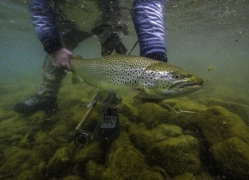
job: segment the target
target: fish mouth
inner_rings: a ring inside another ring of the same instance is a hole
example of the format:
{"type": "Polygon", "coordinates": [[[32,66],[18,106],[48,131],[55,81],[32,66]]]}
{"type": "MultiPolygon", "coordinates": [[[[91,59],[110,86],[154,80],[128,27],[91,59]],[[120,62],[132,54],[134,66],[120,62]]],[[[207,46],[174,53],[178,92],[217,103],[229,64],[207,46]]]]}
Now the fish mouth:
{"type": "Polygon", "coordinates": [[[197,89],[201,88],[203,86],[203,82],[197,82],[199,83],[195,82],[192,82],[188,83],[183,83],[185,84],[177,83],[172,85],[169,89],[170,90],[178,90],[186,88],[197,89]],[[179,85],[180,84],[182,85],[179,85]]]}

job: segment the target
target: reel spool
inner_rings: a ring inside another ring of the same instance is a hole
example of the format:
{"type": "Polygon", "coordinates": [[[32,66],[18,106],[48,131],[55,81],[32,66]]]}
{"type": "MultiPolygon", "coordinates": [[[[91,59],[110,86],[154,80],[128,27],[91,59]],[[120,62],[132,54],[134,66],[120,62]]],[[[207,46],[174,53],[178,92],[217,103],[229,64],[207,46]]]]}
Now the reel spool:
{"type": "Polygon", "coordinates": [[[91,141],[91,137],[90,133],[86,132],[80,132],[82,133],[78,133],[76,137],[74,139],[75,145],[80,148],[83,148],[87,146],[91,141]]]}

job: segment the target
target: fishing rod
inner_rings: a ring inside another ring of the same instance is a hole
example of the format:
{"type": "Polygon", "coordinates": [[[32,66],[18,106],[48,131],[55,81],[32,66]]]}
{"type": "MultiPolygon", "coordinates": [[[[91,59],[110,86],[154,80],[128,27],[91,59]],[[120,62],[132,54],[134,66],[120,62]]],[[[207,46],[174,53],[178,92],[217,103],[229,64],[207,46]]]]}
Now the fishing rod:
{"type": "MultiPolygon", "coordinates": [[[[73,140],[77,147],[82,148],[86,147],[91,141],[94,134],[101,120],[103,115],[101,117],[92,134],[86,131],[83,131],[83,127],[84,123],[90,116],[99,100],[102,99],[98,92],[93,99],[88,105],[87,107],[89,108],[88,110],[79,123],[75,129],[75,130],[68,140],[68,143],[71,143],[73,140]]],[[[131,54],[134,49],[137,45],[139,41],[137,40],[136,42],[128,54],[129,55],[131,54]]],[[[112,95],[110,100],[106,106],[104,112],[105,112],[110,103],[112,98],[113,98],[113,95],[112,95]]]]}

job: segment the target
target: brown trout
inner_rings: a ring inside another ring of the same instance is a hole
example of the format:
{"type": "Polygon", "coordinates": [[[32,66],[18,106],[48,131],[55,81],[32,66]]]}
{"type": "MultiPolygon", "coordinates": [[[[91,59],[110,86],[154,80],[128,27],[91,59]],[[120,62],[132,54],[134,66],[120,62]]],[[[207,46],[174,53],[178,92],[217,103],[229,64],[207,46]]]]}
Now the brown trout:
{"type": "Polygon", "coordinates": [[[82,80],[86,83],[99,89],[108,92],[117,94],[117,97],[123,98],[132,97],[137,97],[145,99],[162,99],[173,98],[189,94],[201,88],[204,80],[198,76],[183,69],[164,62],[151,59],[145,57],[116,54],[96,59],[83,59],[80,57],[70,60],[70,64],[73,72],[82,80]]]}

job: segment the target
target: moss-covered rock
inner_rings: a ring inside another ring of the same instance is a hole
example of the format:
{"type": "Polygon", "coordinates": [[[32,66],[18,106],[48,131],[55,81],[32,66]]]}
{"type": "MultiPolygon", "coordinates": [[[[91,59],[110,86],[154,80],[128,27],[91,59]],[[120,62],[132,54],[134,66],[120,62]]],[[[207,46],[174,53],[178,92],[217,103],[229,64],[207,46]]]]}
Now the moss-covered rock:
{"type": "Polygon", "coordinates": [[[199,158],[199,142],[194,137],[186,135],[180,135],[182,136],[175,137],[171,137],[163,141],[159,142],[155,144],[150,148],[148,150],[147,157],[148,155],[148,160],[153,164],[158,164],[163,168],[164,168],[167,173],[172,177],[177,176],[175,175],[180,175],[187,172],[195,174],[201,171],[201,162],[199,158]]]}
{"type": "Polygon", "coordinates": [[[83,149],[79,151],[74,155],[73,160],[77,167],[83,172],[85,168],[88,161],[92,160],[97,162],[102,163],[104,162],[104,152],[103,148],[99,142],[98,141],[94,141],[96,142],[92,142],[89,146],[87,146],[83,149]]]}
{"type": "Polygon", "coordinates": [[[100,180],[102,177],[103,171],[104,173],[105,167],[103,165],[99,164],[94,161],[90,160],[91,161],[88,161],[86,165],[85,172],[86,179],[90,180],[94,179],[95,180],[100,180]]]}
{"type": "Polygon", "coordinates": [[[73,175],[68,175],[70,176],[67,176],[61,179],[64,180],[85,180],[81,177],[73,175]]]}
{"type": "Polygon", "coordinates": [[[152,128],[163,122],[164,122],[169,118],[170,114],[167,110],[156,104],[152,103],[144,103],[140,109],[141,121],[145,124],[147,128],[152,128]]]}
{"type": "Polygon", "coordinates": [[[249,143],[249,129],[247,125],[245,123],[239,116],[229,111],[222,107],[218,106],[213,106],[215,107],[211,107],[207,110],[199,115],[199,124],[202,131],[206,139],[210,146],[211,146],[217,143],[225,141],[227,139],[234,137],[238,137],[242,139],[244,141],[249,143]]]}
{"type": "Polygon", "coordinates": [[[212,146],[210,150],[220,170],[228,177],[232,179],[249,179],[249,151],[249,144],[236,137],[234,137],[221,142],[216,144],[212,146]]]}
{"type": "Polygon", "coordinates": [[[0,168],[1,176],[2,179],[12,178],[16,178],[18,176],[24,171],[31,171],[35,166],[39,164],[41,160],[40,160],[35,151],[30,150],[17,147],[11,147],[4,152],[4,156],[1,162],[2,164],[0,168]]]}
{"type": "Polygon", "coordinates": [[[50,148],[54,148],[56,147],[56,143],[47,133],[43,131],[38,131],[40,132],[36,133],[35,138],[35,144],[38,145],[42,144],[52,147],[50,148]]]}
{"type": "Polygon", "coordinates": [[[171,137],[176,137],[182,135],[182,129],[178,126],[167,124],[161,124],[157,126],[151,130],[151,131],[153,135],[155,143],[156,142],[163,141],[163,140],[168,138],[171,137]]]}
{"type": "Polygon", "coordinates": [[[17,180],[31,180],[35,179],[36,180],[42,180],[46,179],[44,175],[45,169],[45,163],[44,161],[38,164],[38,165],[33,167],[32,170],[25,171],[21,172],[21,173],[17,178],[17,180]]]}
{"type": "Polygon", "coordinates": [[[147,130],[144,124],[144,123],[135,124],[133,122],[129,131],[129,134],[130,140],[137,149],[144,151],[153,143],[154,143],[154,139],[153,135],[151,131],[147,130]]]}
{"type": "Polygon", "coordinates": [[[51,158],[48,163],[47,168],[47,172],[46,176],[49,177],[53,177],[53,176],[57,177],[61,177],[63,175],[67,173],[68,169],[69,168],[71,164],[71,160],[69,152],[67,147],[63,147],[63,148],[58,149],[51,158]]]}
{"type": "Polygon", "coordinates": [[[196,180],[196,178],[193,174],[189,173],[185,173],[181,175],[179,175],[174,177],[173,180],[196,180]]]}
{"type": "Polygon", "coordinates": [[[207,107],[205,105],[197,103],[197,102],[191,100],[187,97],[180,97],[182,98],[172,99],[167,99],[161,102],[159,105],[162,106],[162,107],[170,110],[173,111],[173,109],[178,112],[182,111],[181,110],[185,111],[196,112],[196,113],[201,112],[207,109],[207,107]]]}
{"type": "Polygon", "coordinates": [[[68,134],[66,132],[70,131],[69,130],[67,124],[62,120],[58,123],[57,122],[53,129],[49,132],[49,136],[50,136],[54,139],[59,142],[64,143],[66,142],[68,138],[68,134]]]}
{"type": "Polygon", "coordinates": [[[249,108],[248,103],[243,104],[235,102],[229,101],[231,102],[224,101],[220,99],[210,98],[205,101],[206,104],[210,106],[221,106],[225,108],[231,112],[232,112],[238,115],[244,120],[247,125],[249,125],[249,108]]]}
{"type": "Polygon", "coordinates": [[[44,122],[45,120],[46,122],[47,116],[46,112],[42,111],[39,111],[35,113],[29,117],[28,116],[28,120],[32,123],[31,124],[35,126],[39,126],[41,127],[44,122]]]}
{"type": "Polygon", "coordinates": [[[123,103],[120,105],[119,109],[119,113],[123,114],[125,116],[132,122],[139,122],[141,121],[140,118],[138,107],[137,109],[135,105],[134,107],[129,101],[127,103],[127,99],[125,102],[123,99],[123,103]]]}
{"type": "Polygon", "coordinates": [[[222,107],[218,106],[215,106],[210,108],[199,116],[200,120],[199,124],[204,135],[209,145],[211,153],[214,159],[217,164],[218,169],[228,177],[232,177],[235,179],[248,179],[249,177],[248,168],[249,170],[249,156],[248,152],[249,144],[249,128],[241,118],[237,115],[229,111],[222,107]]]}
{"type": "Polygon", "coordinates": [[[132,146],[127,134],[125,133],[121,133],[119,138],[113,143],[108,152],[106,160],[107,160],[107,165],[108,165],[106,169],[103,173],[102,179],[106,180],[123,179],[151,179],[160,180],[167,179],[159,170],[153,169],[149,166],[148,166],[146,162],[145,157],[142,153],[132,146]]]}
{"type": "MultiPolygon", "coordinates": [[[[21,141],[17,141],[17,139],[13,138],[9,138],[15,135],[18,135],[20,138],[22,135],[22,138],[26,135],[30,128],[29,126],[29,122],[25,120],[22,116],[14,114],[11,115],[13,116],[6,119],[0,121],[0,144],[5,144],[8,149],[9,147],[9,145],[13,143],[15,145],[19,145],[17,144],[21,141]]],[[[5,117],[4,115],[3,117],[5,117]]]]}
{"type": "Polygon", "coordinates": [[[161,124],[157,126],[150,130],[146,129],[144,123],[134,124],[133,122],[129,131],[129,136],[131,141],[134,145],[137,148],[143,151],[144,151],[149,147],[151,147],[154,143],[165,140],[166,139],[170,137],[176,137],[182,134],[182,130],[180,127],[173,125],[165,124],[161,124]]]}
{"type": "Polygon", "coordinates": [[[205,173],[201,173],[196,175],[194,175],[190,173],[185,173],[181,175],[179,175],[174,177],[173,180],[213,180],[214,178],[205,173]]]}

